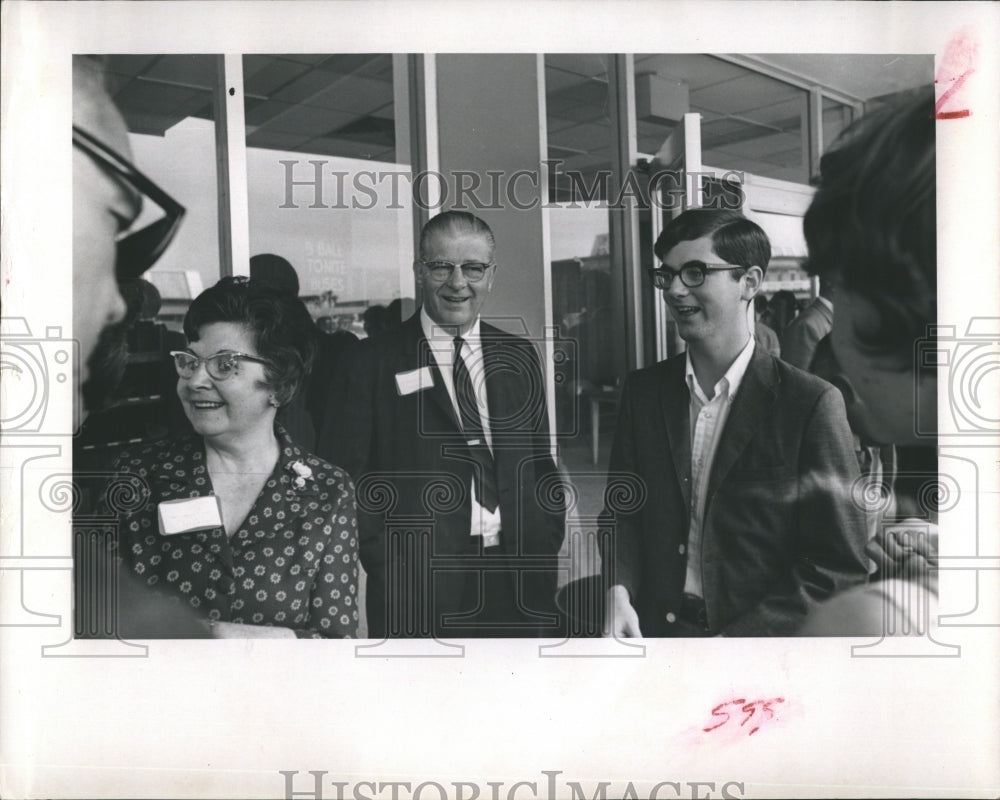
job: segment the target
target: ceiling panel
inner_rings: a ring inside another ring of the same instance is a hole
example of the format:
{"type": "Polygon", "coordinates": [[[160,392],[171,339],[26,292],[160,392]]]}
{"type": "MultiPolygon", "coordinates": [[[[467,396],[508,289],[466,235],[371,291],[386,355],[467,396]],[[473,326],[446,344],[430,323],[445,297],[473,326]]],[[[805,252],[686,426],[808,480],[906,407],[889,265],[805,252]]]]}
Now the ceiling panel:
{"type": "Polygon", "coordinates": [[[211,55],[177,55],[158,59],[142,72],[144,77],[161,81],[199,87],[208,91],[212,91],[215,83],[217,56],[211,55]]]}
{"type": "Polygon", "coordinates": [[[554,134],[550,134],[549,143],[553,145],[591,152],[599,148],[607,148],[611,146],[612,135],[610,126],[595,124],[581,124],[554,134]]]}
{"type": "Polygon", "coordinates": [[[738,77],[744,72],[741,68],[712,56],[700,54],[658,54],[654,55],[636,55],[635,60],[635,70],[637,75],[643,73],[655,73],[666,78],[683,81],[692,89],[703,88],[738,77]]]}
{"type": "Polygon", "coordinates": [[[345,76],[335,80],[306,100],[308,104],[316,107],[340,110],[361,114],[366,114],[393,101],[393,89],[391,83],[368,78],[345,76]]]}
{"type": "Polygon", "coordinates": [[[805,91],[766,77],[749,73],[745,73],[739,77],[699,89],[691,91],[691,103],[720,113],[740,113],[773,105],[795,95],[804,95],[805,91]]]}
{"type": "Polygon", "coordinates": [[[596,54],[545,54],[545,65],[564,72],[576,74],[582,78],[586,78],[598,76],[606,81],[608,70],[608,56],[596,54]]]}
{"type": "Polygon", "coordinates": [[[314,136],[323,135],[346,125],[354,119],[353,115],[343,112],[325,110],[318,112],[315,108],[293,104],[280,114],[260,123],[259,127],[269,127],[280,131],[300,132],[314,136]]]}
{"type": "Polygon", "coordinates": [[[863,100],[867,100],[887,94],[931,84],[934,79],[934,57],[930,54],[761,54],[750,57],[762,63],[779,67],[803,78],[863,100]]]}
{"type": "Polygon", "coordinates": [[[309,69],[309,65],[279,57],[250,55],[243,58],[244,80],[245,94],[250,95],[258,95],[266,98],[282,86],[299,77],[309,69]]]}

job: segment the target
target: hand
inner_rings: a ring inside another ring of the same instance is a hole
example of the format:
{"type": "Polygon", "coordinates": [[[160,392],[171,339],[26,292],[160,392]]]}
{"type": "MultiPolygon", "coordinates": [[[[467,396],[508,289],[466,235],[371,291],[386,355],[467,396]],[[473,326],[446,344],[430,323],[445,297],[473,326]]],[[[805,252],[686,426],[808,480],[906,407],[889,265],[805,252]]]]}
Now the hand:
{"type": "Polygon", "coordinates": [[[936,593],[937,587],[938,543],[938,531],[936,525],[914,520],[905,520],[901,523],[884,526],[868,543],[865,551],[875,562],[883,579],[899,578],[912,579],[927,576],[928,589],[936,593]],[[906,522],[914,522],[910,528],[906,522]]]}
{"type": "Polygon", "coordinates": [[[624,586],[616,585],[608,589],[603,633],[604,637],[625,638],[642,637],[638,616],[630,601],[628,593],[624,586]]]}
{"type": "Polygon", "coordinates": [[[226,622],[211,623],[211,630],[213,638],[227,639],[240,638],[271,638],[292,639],[297,638],[293,630],[289,628],[226,622]]]}

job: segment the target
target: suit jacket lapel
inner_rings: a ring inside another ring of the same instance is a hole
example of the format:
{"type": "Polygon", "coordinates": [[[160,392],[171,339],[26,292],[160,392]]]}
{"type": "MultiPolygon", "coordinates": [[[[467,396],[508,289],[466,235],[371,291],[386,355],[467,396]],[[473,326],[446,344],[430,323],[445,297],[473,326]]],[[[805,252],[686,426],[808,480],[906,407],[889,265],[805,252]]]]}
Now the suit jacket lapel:
{"type": "Polygon", "coordinates": [[[420,310],[404,323],[403,350],[403,361],[398,372],[429,367],[434,378],[433,386],[426,392],[430,399],[446,416],[456,430],[460,428],[452,403],[444,383],[443,377],[424,334],[420,319],[420,310]]]}
{"type": "Polygon", "coordinates": [[[668,445],[674,464],[676,477],[685,502],[686,509],[690,509],[691,501],[691,459],[690,420],[690,402],[689,391],[684,380],[685,356],[681,355],[668,362],[664,375],[664,383],[660,391],[660,401],[668,438],[668,445]]]}
{"type": "Polygon", "coordinates": [[[512,358],[503,356],[500,343],[490,327],[480,322],[480,341],[482,349],[483,365],[490,425],[491,431],[495,433],[503,428],[509,410],[512,406],[513,375],[510,369],[503,369],[503,364],[512,365],[512,358]]]}
{"type": "Polygon", "coordinates": [[[752,359],[734,400],[719,443],[708,484],[708,499],[712,497],[720,484],[759,426],[759,421],[767,417],[776,397],[777,377],[772,359],[762,347],[755,347],[752,359]]]}

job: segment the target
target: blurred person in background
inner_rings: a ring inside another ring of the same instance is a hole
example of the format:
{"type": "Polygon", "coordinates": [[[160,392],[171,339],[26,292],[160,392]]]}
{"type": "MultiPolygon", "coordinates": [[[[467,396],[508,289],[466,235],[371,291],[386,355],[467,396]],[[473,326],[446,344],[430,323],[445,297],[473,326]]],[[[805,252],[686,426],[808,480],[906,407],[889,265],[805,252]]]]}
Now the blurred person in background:
{"type": "Polygon", "coordinates": [[[768,308],[768,299],[762,294],[758,293],[754,298],[754,316],[755,320],[754,337],[764,348],[767,352],[776,357],[780,357],[780,343],[776,332],[762,320],[768,308]]]}
{"type": "Polygon", "coordinates": [[[804,370],[808,370],[819,341],[831,332],[833,321],[833,288],[828,280],[820,279],[819,296],[803,309],[781,332],[781,351],[783,360],[792,365],[804,370]]]}
{"type": "MultiPolygon", "coordinates": [[[[323,317],[315,322],[314,346],[315,352],[311,373],[306,378],[304,388],[280,411],[279,420],[294,440],[310,451],[315,450],[320,436],[331,385],[336,380],[343,379],[341,367],[344,354],[358,339],[353,333],[341,329],[331,317],[323,317]]],[[[250,260],[250,276],[293,298],[299,298],[300,282],[294,266],[282,256],[267,253],[255,255],[250,260]]]]}
{"type": "Polygon", "coordinates": [[[795,318],[798,312],[798,305],[794,293],[788,290],[779,290],[772,295],[768,302],[768,306],[762,317],[762,322],[770,327],[780,338],[784,330],[795,318]]]}

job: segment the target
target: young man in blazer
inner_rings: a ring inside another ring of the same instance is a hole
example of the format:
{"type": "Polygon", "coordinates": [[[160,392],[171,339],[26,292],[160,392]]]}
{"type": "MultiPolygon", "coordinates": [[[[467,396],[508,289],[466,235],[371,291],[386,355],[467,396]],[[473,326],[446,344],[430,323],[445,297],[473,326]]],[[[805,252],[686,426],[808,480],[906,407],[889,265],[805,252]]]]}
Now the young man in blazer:
{"type": "Polygon", "coordinates": [[[688,347],[685,353],[630,374],[625,382],[609,472],[635,474],[645,486],[645,503],[629,513],[605,512],[612,531],[611,546],[603,555],[604,584],[610,586],[605,609],[606,634],[622,637],[792,635],[810,609],[836,591],[867,580],[865,518],[851,499],[851,489],[859,474],[842,398],[834,387],[767,354],[750,335],[747,307],[759,289],[770,257],[770,244],[762,229],[736,212],[698,209],[685,212],[665,228],[654,249],[663,266],[651,272],[688,347]]]}
{"type": "Polygon", "coordinates": [[[449,210],[428,221],[421,234],[414,279],[422,294],[423,307],[400,327],[368,338],[354,348],[342,387],[336,388],[319,450],[351,474],[357,489],[362,563],[367,573],[366,605],[369,637],[473,637],[556,636],[562,628],[555,605],[556,559],[564,531],[564,509],[552,487],[559,477],[552,457],[541,365],[533,344],[482,321],[479,315],[497,276],[494,235],[486,223],[472,214],[449,210]]]}

